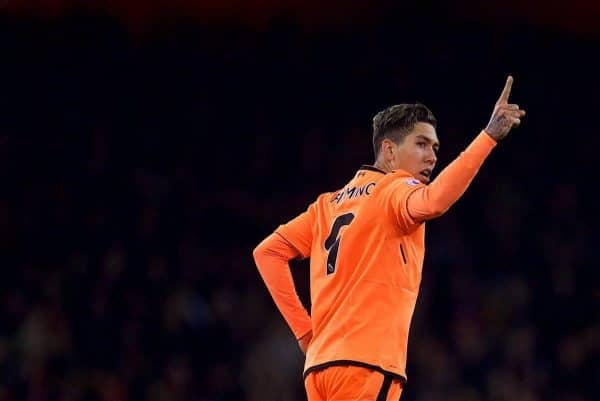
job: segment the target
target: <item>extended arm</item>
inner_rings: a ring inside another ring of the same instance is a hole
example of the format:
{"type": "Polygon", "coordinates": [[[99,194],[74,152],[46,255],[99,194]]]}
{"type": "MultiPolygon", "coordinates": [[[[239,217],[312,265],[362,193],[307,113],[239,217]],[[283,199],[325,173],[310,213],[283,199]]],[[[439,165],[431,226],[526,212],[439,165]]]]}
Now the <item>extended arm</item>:
{"type": "Polygon", "coordinates": [[[492,115],[485,130],[481,132],[459,157],[449,164],[429,186],[416,189],[407,199],[407,212],[415,222],[419,222],[437,217],[442,214],[463,195],[484,161],[498,141],[506,137],[513,127],[520,125],[520,119],[525,115],[525,111],[520,109],[517,104],[509,104],[508,100],[512,87],[513,79],[510,75],[506,81],[505,86],[495,105],[492,115]]]}
{"type": "Polygon", "coordinates": [[[430,185],[418,188],[408,197],[407,204],[408,214],[416,221],[423,221],[437,217],[445,212],[462,196],[477,173],[484,161],[497,143],[484,131],[452,162],[446,167],[430,185]]]}

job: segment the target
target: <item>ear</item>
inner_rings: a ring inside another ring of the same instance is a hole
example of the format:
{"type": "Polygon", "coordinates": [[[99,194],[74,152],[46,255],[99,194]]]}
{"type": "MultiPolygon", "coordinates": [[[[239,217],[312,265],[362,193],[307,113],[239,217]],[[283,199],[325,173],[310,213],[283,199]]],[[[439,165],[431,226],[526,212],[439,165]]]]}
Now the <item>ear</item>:
{"type": "Polygon", "coordinates": [[[389,159],[393,157],[394,151],[394,144],[391,140],[386,138],[382,142],[380,151],[384,158],[385,159],[389,159]]]}

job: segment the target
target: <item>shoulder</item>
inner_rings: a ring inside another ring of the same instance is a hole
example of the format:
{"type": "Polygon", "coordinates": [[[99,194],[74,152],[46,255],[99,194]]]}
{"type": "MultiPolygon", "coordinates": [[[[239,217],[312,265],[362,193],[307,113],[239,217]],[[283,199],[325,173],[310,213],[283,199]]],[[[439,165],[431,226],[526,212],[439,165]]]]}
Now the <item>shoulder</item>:
{"type": "Polygon", "coordinates": [[[396,170],[393,172],[389,173],[381,180],[382,188],[388,187],[392,187],[403,186],[408,188],[418,186],[423,186],[424,184],[409,173],[404,170],[396,170]]]}
{"type": "Polygon", "coordinates": [[[313,205],[317,206],[322,205],[326,205],[330,203],[334,200],[336,195],[340,190],[335,190],[337,191],[327,192],[321,193],[317,198],[313,204],[313,205]]]}
{"type": "Polygon", "coordinates": [[[399,205],[404,203],[409,196],[420,188],[426,187],[426,185],[404,170],[397,170],[391,173],[388,173],[381,183],[376,194],[376,201],[379,206],[399,205]]]}

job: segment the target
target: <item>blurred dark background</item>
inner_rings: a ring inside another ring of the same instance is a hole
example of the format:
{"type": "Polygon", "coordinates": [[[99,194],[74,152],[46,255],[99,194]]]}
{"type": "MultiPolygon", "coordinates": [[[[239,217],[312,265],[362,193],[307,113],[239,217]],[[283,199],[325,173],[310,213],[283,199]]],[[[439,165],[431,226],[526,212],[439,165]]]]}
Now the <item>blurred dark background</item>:
{"type": "MultiPolygon", "coordinates": [[[[408,379],[402,400],[590,401],[598,398],[600,326],[598,320],[598,247],[593,244],[597,205],[590,193],[597,180],[599,38],[598,5],[585,2],[485,2],[463,1],[398,5],[392,1],[350,2],[218,2],[15,1],[0,5],[0,134],[5,138],[0,148],[0,401],[198,401],[303,401],[302,355],[259,278],[251,256],[252,248],[280,224],[300,213],[319,193],[340,188],[362,163],[372,163],[370,122],[375,113],[394,103],[421,101],[435,111],[442,145],[438,171],[456,156],[486,124],[508,73],[515,77],[512,99],[529,112],[522,125],[496,148],[463,198],[444,217],[428,223],[427,250],[421,291],[409,343],[408,379]]],[[[301,298],[308,303],[308,263],[292,263],[301,298]]]]}

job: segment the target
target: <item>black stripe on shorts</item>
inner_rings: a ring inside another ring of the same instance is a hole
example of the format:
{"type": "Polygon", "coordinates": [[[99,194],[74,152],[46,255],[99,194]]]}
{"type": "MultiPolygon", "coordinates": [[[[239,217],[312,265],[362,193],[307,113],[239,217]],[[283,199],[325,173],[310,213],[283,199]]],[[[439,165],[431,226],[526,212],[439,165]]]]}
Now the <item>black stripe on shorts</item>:
{"type": "Polygon", "coordinates": [[[392,381],[392,377],[387,375],[384,375],[384,380],[382,384],[382,386],[378,395],[376,401],[386,401],[390,388],[392,381]]]}

